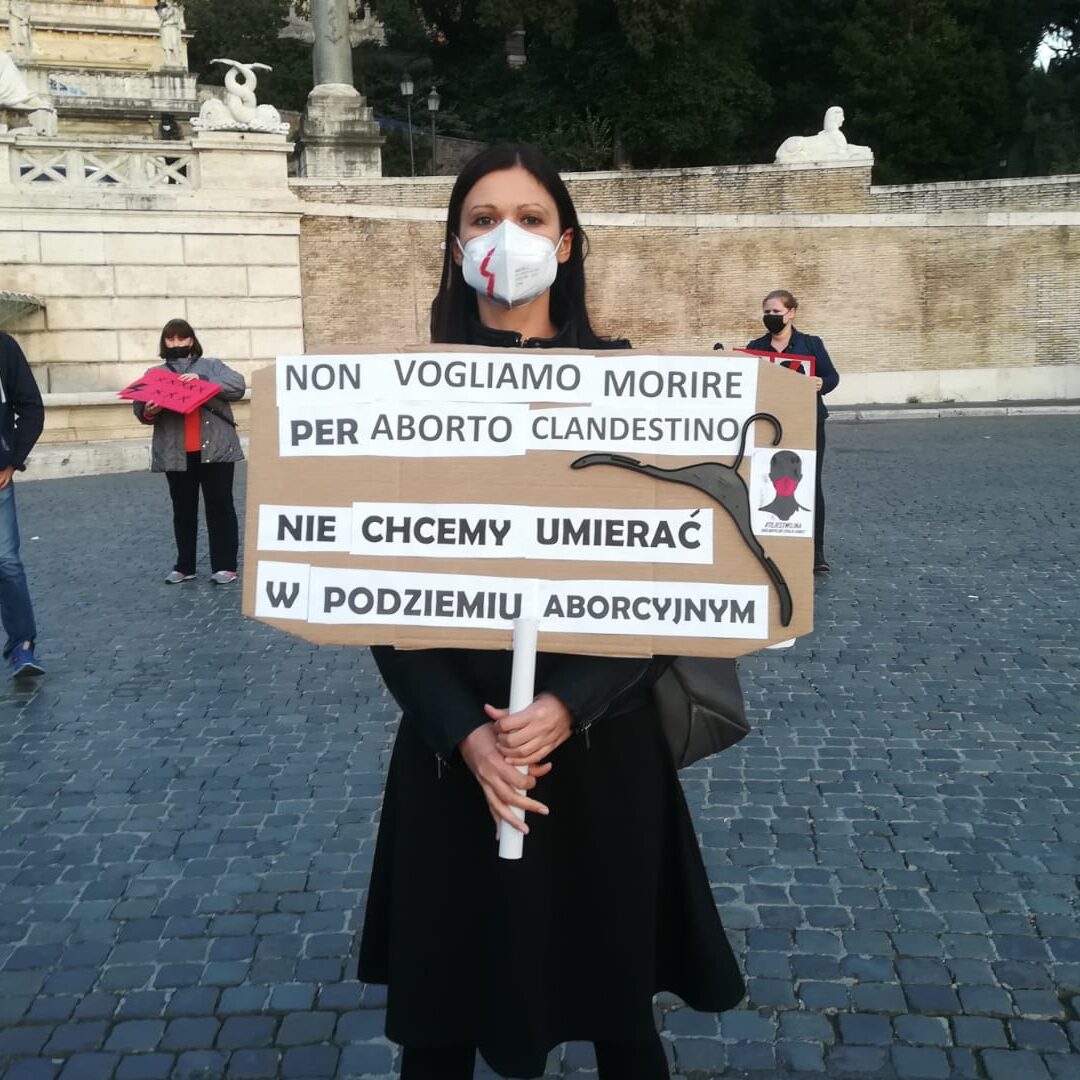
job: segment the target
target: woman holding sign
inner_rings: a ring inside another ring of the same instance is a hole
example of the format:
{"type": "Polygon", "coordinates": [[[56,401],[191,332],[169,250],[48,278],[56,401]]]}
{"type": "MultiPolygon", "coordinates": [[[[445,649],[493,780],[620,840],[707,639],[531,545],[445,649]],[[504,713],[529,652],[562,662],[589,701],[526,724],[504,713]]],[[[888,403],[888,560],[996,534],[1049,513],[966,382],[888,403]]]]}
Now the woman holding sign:
{"type": "MultiPolygon", "coordinates": [[[[653,1015],[653,995],[666,989],[704,1012],[726,1010],[741,1000],[745,988],[719,919],[681,787],[652,702],[651,687],[669,662],[542,653],[536,657],[536,697],[516,714],[504,710],[512,672],[509,652],[454,649],[407,651],[377,646],[372,653],[403,714],[388,774],[360,953],[360,978],[388,985],[386,1035],[403,1045],[401,1080],[464,1080],[472,1076],[477,1049],[498,1073],[516,1078],[541,1076],[550,1048],[570,1039],[594,1042],[601,1080],[657,1080],[670,1074],[653,1015]],[[499,860],[493,826],[503,821],[529,834],[523,860],[499,860]],[[528,825],[513,810],[528,811],[528,825]]],[[[432,312],[433,342],[532,348],[627,348],[628,342],[601,339],[591,326],[585,300],[585,239],[567,189],[551,164],[532,147],[500,144],[473,158],[458,178],[449,202],[442,281],[432,312]]]]}
{"type": "Polygon", "coordinates": [[[816,373],[813,377],[817,392],[816,500],[814,522],[814,573],[828,573],[831,569],[824,552],[825,509],[822,482],[822,474],[825,445],[825,422],[829,414],[823,400],[824,396],[832,392],[840,381],[838,373],[821,338],[798,331],[793,322],[799,303],[791,292],[782,289],[770,291],[763,301],[763,321],[768,333],[748,344],[747,349],[814,357],[816,373]]]}
{"type": "Polygon", "coordinates": [[[164,579],[170,585],[195,580],[199,490],[203,496],[211,559],[211,582],[228,585],[237,580],[239,533],[233,498],[234,463],[244,459],[229,402],[244,397],[245,378],[219,360],[206,357],[192,327],[182,318],[167,322],[160,335],[159,354],[164,363],[158,367],[178,376],[181,383],[202,379],[220,386],[218,394],[185,415],[158,402],[134,402],[134,412],[139,421],[153,427],[151,470],[166,473],[172,505],[177,556],[174,568],[164,579]]]}

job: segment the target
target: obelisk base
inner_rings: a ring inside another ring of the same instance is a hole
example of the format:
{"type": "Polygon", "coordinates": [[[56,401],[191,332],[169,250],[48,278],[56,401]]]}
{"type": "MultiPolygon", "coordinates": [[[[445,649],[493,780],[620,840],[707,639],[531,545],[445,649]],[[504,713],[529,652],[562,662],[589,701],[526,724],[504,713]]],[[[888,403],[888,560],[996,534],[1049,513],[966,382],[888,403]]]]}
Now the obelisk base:
{"type": "Polygon", "coordinates": [[[340,83],[325,83],[316,86],[309,96],[300,131],[301,154],[299,175],[310,178],[339,178],[339,179],[382,176],[381,148],[385,140],[381,136],[371,108],[367,106],[364,97],[352,86],[340,83]]]}

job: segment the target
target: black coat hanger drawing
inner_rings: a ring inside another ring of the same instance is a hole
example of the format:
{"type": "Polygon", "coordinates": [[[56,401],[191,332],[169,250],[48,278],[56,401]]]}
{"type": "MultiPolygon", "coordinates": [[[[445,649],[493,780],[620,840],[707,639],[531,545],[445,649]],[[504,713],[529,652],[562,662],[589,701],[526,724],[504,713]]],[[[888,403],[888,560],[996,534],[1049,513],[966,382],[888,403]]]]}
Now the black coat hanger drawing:
{"type": "Polygon", "coordinates": [[[606,465],[622,468],[666,481],[690,486],[706,495],[722,507],[734,521],[743,539],[775,587],[779,598],[781,623],[785,627],[791,623],[793,605],[790,590],[780,570],[766,553],[752,531],[749,491],[746,483],[737,471],[743,460],[747,434],[751,425],[758,420],[765,420],[772,424],[775,434],[771,445],[776,446],[782,437],[781,421],[771,413],[754,413],[744,423],[741,432],[738,453],[733,464],[729,466],[715,461],[708,461],[673,469],[667,469],[645,463],[623,455],[608,453],[591,453],[576,459],[570,466],[575,469],[606,465]]]}

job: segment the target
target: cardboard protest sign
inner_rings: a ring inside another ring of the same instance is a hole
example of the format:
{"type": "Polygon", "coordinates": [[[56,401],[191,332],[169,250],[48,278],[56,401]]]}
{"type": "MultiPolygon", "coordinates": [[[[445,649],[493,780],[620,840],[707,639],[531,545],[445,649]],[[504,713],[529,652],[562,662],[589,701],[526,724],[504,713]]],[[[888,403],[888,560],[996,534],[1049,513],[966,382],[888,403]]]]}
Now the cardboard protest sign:
{"type": "Polygon", "coordinates": [[[333,356],[283,357],[253,377],[244,613],[317,643],[508,649],[514,619],[538,617],[541,651],[637,656],[663,654],[734,656],[806,634],[812,627],[812,532],[771,532],[753,524],[761,504],[748,488],[755,453],[794,452],[812,482],[817,399],[810,382],[758,358],[726,354],[500,350],[446,346],[333,356]]]}
{"type": "Polygon", "coordinates": [[[183,381],[176,373],[160,368],[152,368],[117,394],[121,399],[136,401],[153,402],[165,409],[183,414],[192,412],[217,395],[221,389],[221,385],[201,379],[183,381]]]}
{"type": "Polygon", "coordinates": [[[781,353],[745,348],[735,348],[736,352],[763,357],[773,364],[811,376],[816,376],[816,358],[808,355],[789,353],[781,353]]]}

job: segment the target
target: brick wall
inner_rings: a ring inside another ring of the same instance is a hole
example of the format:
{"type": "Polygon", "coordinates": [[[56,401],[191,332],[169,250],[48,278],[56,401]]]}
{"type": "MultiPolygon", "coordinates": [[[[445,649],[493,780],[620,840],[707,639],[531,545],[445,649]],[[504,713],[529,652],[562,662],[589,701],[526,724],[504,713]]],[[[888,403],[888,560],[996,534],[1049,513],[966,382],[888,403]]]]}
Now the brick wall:
{"type": "MultiPolygon", "coordinates": [[[[569,173],[565,177],[580,213],[609,213],[869,213],[1026,210],[1031,211],[1080,210],[1080,176],[1017,178],[903,186],[871,186],[871,170],[863,166],[825,169],[752,165],[695,169],[628,172],[569,173]]],[[[299,182],[294,189],[304,200],[338,204],[445,208],[454,179],[447,177],[365,179],[334,185],[316,181],[299,182]]]]}
{"type": "MultiPolygon", "coordinates": [[[[1080,360],[1080,279],[1074,271],[1080,256],[1080,229],[1057,227],[883,227],[703,228],[602,225],[590,227],[589,288],[594,321],[604,332],[629,336],[637,345],[708,348],[719,339],[730,349],[762,333],[758,315],[761,297],[772,287],[788,287],[801,299],[799,325],[823,336],[838,362],[851,373],[1075,363],[1080,360]]],[[[428,309],[437,285],[442,234],[440,223],[310,216],[302,222],[301,249],[306,337],[309,351],[340,343],[427,341],[428,309]]]]}
{"type": "Polygon", "coordinates": [[[1015,210],[1038,212],[1061,210],[1080,210],[1080,175],[1018,178],[918,185],[871,187],[870,200],[873,212],[939,212],[971,210],[988,212],[1015,210]]]}
{"type": "MultiPolygon", "coordinates": [[[[914,391],[990,398],[1007,389],[1019,396],[1062,395],[1062,380],[1080,386],[1080,175],[875,188],[865,167],[828,169],[745,166],[726,168],[567,175],[590,238],[590,303],[596,324],[608,333],[628,335],[638,346],[710,347],[718,339],[730,348],[760,334],[759,302],[768,289],[785,286],[801,298],[799,325],[823,336],[847,375],[900,373],[914,391]],[[937,371],[969,372],[959,383],[914,378],[937,371]],[[1024,387],[1010,372],[1036,368],[1024,387]]],[[[441,262],[442,214],[451,189],[449,177],[297,185],[295,191],[312,207],[300,229],[305,331],[309,349],[337,342],[424,341],[441,262]]],[[[866,395],[881,393],[883,385],[849,378],[846,386],[866,395]]],[[[883,399],[892,401],[903,388],[894,382],[883,399]]]]}
{"type": "MultiPolygon", "coordinates": [[[[566,174],[566,179],[579,212],[670,213],[724,213],[779,212],[813,213],[870,209],[869,194],[870,169],[865,167],[822,169],[752,165],[697,169],[578,173],[566,174]]],[[[445,208],[453,183],[453,177],[366,179],[331,185],[310,181],[295,184],[296,193],[308,201],[340,204],[445,208]]]]}
{"type": "Polygon", "coordinates": [[[441,266],[442,226],[436,222],[385,221],[359,218],[307,217],[302,220],[300,250],[305,337],[307,352],[339,350],[344,346],[398,345],[428,340],[429,310],[441,266]]]}

